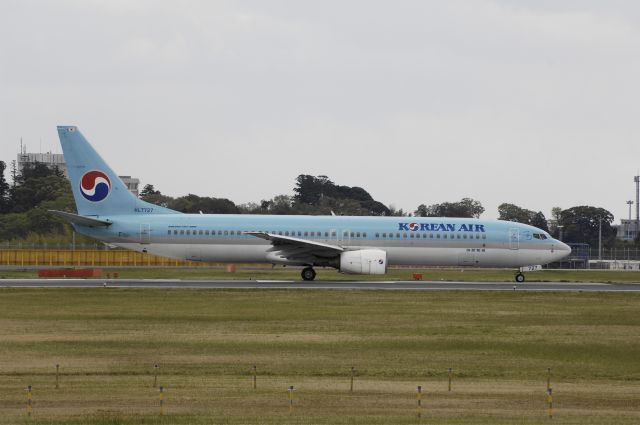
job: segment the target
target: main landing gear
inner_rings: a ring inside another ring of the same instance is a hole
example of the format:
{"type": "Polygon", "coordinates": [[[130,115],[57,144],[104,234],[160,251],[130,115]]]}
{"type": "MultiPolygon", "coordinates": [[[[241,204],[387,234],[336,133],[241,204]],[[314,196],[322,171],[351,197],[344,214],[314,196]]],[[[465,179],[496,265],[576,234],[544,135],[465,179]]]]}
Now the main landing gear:
{"type": "Polygon", "coordinates": [[[519,283],[523,283],[525,280],[525,275],[521,273],[517,273],[515,276],[515,281],[519,283]]]}
{"type": "Polygon", "coordinates": [[[307,267],[302,270],[301,275],[301,276],[304,281],[312,281],[316,278],[316,274],[315,270],[311,267],[307,267]]]}

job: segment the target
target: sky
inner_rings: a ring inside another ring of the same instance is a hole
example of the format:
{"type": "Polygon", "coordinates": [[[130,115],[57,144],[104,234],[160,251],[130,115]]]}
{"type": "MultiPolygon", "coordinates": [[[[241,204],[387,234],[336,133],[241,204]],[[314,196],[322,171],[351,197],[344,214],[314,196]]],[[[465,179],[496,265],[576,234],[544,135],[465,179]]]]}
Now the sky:
{"type": "Polygon", "coordinates": [[[281,194],[291,194],[298,174],[326,175],[337,184],[364,187],[376,200],[411,212],[419,205],[473,198],[485,205],[484,218],[498,218],[497,206],[505,201],[550,215],[551,208],[590,205],[606,208],[618,219],[628,217],[627,200],[635,199],[633,178],[640,168],[640,3],[635,1],[342,0],[304,1],[162,1],[154,0],[0,1],[0,159],[9,162],[17,157],[21,137],[29,152],[61,152],[55,126],[76,124],[112,168],[121,175],[134,175],[169,196],[193,194],[228,198],[237,203],[256,202],[281,194]]]}

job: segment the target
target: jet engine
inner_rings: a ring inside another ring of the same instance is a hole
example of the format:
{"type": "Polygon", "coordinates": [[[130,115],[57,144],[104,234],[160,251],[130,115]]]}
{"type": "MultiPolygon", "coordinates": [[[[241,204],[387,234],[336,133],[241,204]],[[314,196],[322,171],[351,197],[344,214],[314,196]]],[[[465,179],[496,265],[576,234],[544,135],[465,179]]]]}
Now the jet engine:
{"type": "Polygon", "coordinates": [[[386,273],[387,263],[387,256],[385,251],[377,249],[365,249],[361,250],[347,251],[340,253],[339,270],[344,273],[353,274],[363,274],[380,275],[386,273]]]}

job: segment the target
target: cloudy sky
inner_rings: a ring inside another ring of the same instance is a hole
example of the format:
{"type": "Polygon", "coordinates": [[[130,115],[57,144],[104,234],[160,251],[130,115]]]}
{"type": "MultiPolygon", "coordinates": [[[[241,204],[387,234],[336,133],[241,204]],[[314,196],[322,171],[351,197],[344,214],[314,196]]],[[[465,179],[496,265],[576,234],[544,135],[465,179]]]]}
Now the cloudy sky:
{"type": "Polygon", "coordinates": [[[411,211],[415,206],[470,197],[480,200],[486,208],[485,218],[497,218],[497,205],[506,201],[549,214],[551,208],[588,204],[608,208],[618,219],[627,216],[627,200],[634,198],[633,176],[640,167],[640,3],[633,1],[354,1],[140,1],[136,0],[74,1],[0,1],[0,160],[15,160],[21,136],[30,151],[60,151],[55,125],[76,124],[118,173],[134,175],[170,195],[195,194],[229,198],[240,204],[291,192],[297,174],[327,174],[335,183],[365,187],[377,200],[411,211]]]}

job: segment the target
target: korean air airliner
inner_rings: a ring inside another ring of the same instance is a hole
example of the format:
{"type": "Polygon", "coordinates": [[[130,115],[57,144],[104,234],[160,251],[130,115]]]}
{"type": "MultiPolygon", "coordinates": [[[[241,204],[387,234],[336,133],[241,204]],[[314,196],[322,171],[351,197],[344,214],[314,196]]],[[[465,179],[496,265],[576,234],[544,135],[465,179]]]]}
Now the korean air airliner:
{"type": "Polygon", "coordinates": [[[310,282],[317,276],[314,267],[332,267],[344,273],[382,275],[390,265],[501,267],[516,269],[515,281],[523,282],[525,278],[522,272],[539,269],[544,264],[562,259],[569,254],[570,248],[544,231],[528,225],[512,222],[459,218],[312,216],[186,214],[151,204],[135,197],[93,148],[76,126],[58,126],[58,131],[77,208],[77,214],[60,211],[51,211],[70,221],[77,232],[119,247],[172,258],[196,261],[246,263],[265,263],[300,266],[302,279],[310,282]]]}

